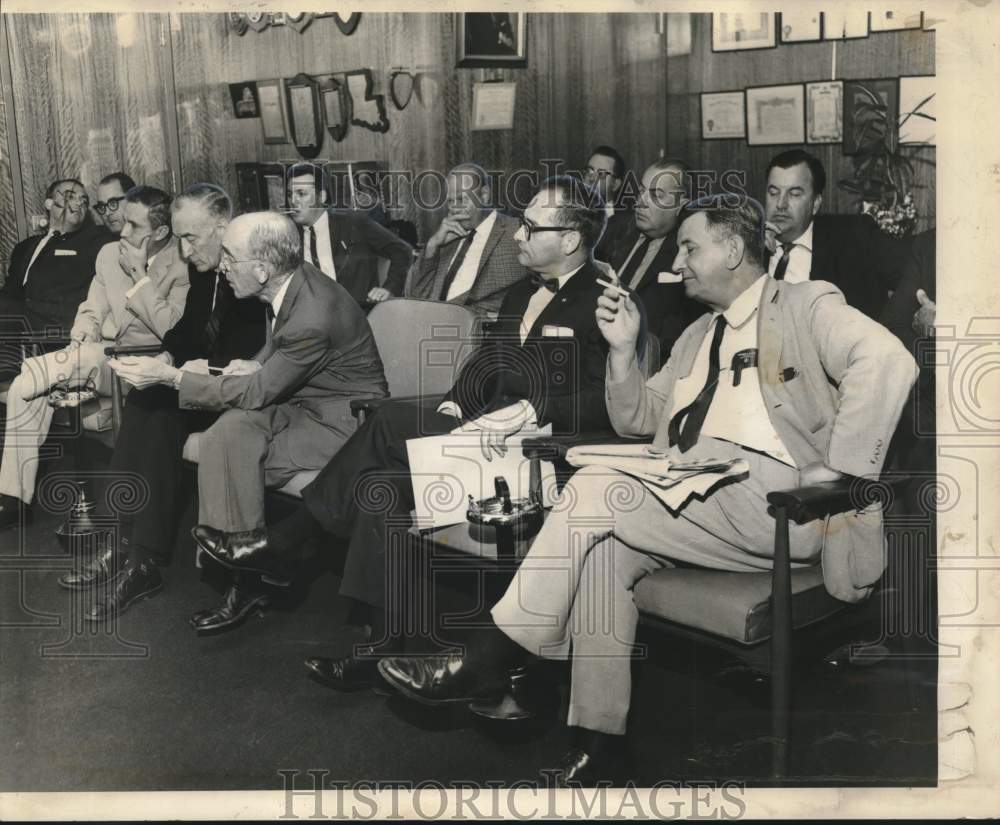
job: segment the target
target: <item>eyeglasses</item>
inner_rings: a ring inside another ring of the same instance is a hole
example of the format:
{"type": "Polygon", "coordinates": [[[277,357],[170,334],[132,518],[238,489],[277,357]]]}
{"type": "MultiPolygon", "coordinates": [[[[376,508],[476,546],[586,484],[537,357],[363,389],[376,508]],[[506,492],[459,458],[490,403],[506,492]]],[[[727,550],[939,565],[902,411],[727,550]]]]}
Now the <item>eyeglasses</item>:
{"type": "Polygon", "coordinates": [[[240,260],[236,259],[227,251],[223,250],[223,251],[220,257],[220,267],[227,268],[235,264],[254,262],[258,261],[260,259],[248,259],[240,260]]]}
{"type": "Polygon", "coordinates": [[[103,216],[107,213],[113,213],[117,211],[121,203],[124,199],[124,195],[119,197],[111,198],[106,201],[99,201],[94,204],[94,209],[99,215],[103,216]]]}
{"type": "Polygon", "coordinates": [[[89,205],[90,201],[88,196],[84,193],[81,193],[74,190],[66,190],[61,192],[56,191],[53,195],[53,201],[55,205],[61,208],[70,203],[78,203],[84,206],[89,205]],[[62,199],[61,203],[58,198],[62,199]]]}
{"type": "Polygon", "coordinates": [[[611,170],[605,169],[597,169],[591,166],[587,166],[584,171],[587,176],[595,176],[602,179],[609,176],[616,177],[611,170]]]}
{"type": "Polygon", "coordinates": [[[528,223],[522,218],[519,222],[520,227],[524,232],[527,241],[530,241],[533,233],[557,231],[575,231],[575,227],[561,226],[539,226],[528,223]]]}

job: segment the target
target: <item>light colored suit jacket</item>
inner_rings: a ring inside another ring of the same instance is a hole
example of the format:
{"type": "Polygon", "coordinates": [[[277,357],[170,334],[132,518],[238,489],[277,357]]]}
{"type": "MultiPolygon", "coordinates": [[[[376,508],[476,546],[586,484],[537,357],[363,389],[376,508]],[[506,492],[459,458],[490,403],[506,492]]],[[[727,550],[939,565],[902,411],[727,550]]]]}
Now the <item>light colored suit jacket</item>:
{"type": "Polygon", "coordinates": [[[97,255],[95,276],[91,282],[86,300],[79,306],[72,329],[73,334],[84,333],[89,342],[117,343],[124,346],[156,345],[182,315],[189,286],[188,265],[181,259],[177,239],[172,240],[157,253],[147,272],[148,281],[127,297],[134,284],[120,267],[117,241],[106,244],[97,255]]]}
{"type": "MultiPolygon", "coordinates": [[[[896,338],[881,325],[846,304],[842,293],[829,282],[809,281],[795,284],[768,279],[763,291],[758,316],[758,369],[761,391],[771,422],[799,469],[818,461],[840,472],[861,477],[879,477],[888,445],[916,376],[916,363],[896,338]]],[[[710,312],[693,323],[676,342],[666,366],[645,383],[637,367],[622,381],[606,385],[609,417],[620,435],[654,435],[654,444],[665,447],[675,381],[689,374],[712,318],[710,312]]],[[[827,520],[822,558],[825,587],[835,597],[852,603],[866,596],[885,568],[881,512],[871,508],[862,512],[833,515],[827,520]]]]}

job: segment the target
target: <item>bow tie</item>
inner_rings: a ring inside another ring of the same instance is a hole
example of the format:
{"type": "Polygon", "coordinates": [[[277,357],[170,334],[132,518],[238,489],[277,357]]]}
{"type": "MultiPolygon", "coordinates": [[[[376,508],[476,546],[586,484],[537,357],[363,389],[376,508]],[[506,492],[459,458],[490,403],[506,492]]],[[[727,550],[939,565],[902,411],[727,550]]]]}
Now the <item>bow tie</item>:
{"type": "Polygon", "coordinates": [[[536,289],[541,288],[547,289],[553,293],[557,292],[559,288],[558,279],[547,279],[537,273],[533,273],[531,280],[536,289]]]}

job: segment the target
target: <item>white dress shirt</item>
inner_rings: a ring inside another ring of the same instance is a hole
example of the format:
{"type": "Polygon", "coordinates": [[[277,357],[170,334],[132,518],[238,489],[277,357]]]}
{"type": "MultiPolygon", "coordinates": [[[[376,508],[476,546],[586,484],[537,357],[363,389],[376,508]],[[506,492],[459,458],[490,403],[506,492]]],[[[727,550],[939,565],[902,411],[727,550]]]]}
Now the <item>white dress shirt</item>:
{"type": "Polygon", "coordinates": [[[273,311],[273,316],[270,321],[270,326],[272,331],[290,282],[294,276],[294,272],[293,275],[285,279],[284,283],[282,284],[271,303],[271,307],[273,311]]]}
{"type": "MultiPolygon", "coordinates": [[[[520,339],[522,346],[535,322],[556,294],[544,286],[540,286],[529,301],[521,320],[520,327],[520,339]]],[[[569,279],[581,269],[582,265],[558,278],[558,288],[562,289],[569,279]]]]}
{"type": "MultiPolygon", "coordinates": [[[[650,239],[649,245],[643,259],[633,275],[629,284],[624,284],[624,286],[634,289],[641,281],[646,272],[659,252],[665,240],[665,236],[654,239],[650,239]]],[[[636,242],[628,256],[619,268],[619,273],[625,271],[631,260],[638,250],[640,246],[646,239],[645,235],[640,234],[636,242]]]]}
{"type": "Polygon", "coordinates": [[[332,253],[330,230],[330,219],[328,213],[322,212],[317,219],[311,226],[303,227],[303,256],[306,261],[312,264],[333,280],[337,280],[332,253]],[[315,233],[318,261],[312,260],[310,233],[315,233]]]}
{"type": "MultiPolygon", "coordinates": [[[[482,220],[475,230],[475,235],[465,257],[448,290],[445,300],[452,300],[470,291],[474,285],[485,246],[496,222],[497,214],[494,209],[482,220]]],[[[449,270],[459,252],[463,241],[456,243],[456,248],[448,264],[449,270]]]]}
{"type": "MultiPolygon", "coordinates": [[[[813,240],[813,230],[814,222],[811,221],[806,230],[794,241],[795,245],[791,251],[788,265],[783,280],[794,283],[810,280],[813,240]]],[[[783,251],[779,245],[777,252],[771,256],[768,269],[768,273],[772,278],[783,255],[783,251]]]]}
{"type": "MultiPolygon", "coordinates": [[[[743,350],[758,348],[758,315],[760,298],[765,284],[765,277],[760,277],[738,297],[722,315],[727,320],[720,346],[720,372],[717,388],[699,434],[732,442],[768,455],[790,466],[796,466],[771,422],[761,393],[758,366],[743,367],[739,386],[733,386],[734,374],[732,367],[733,355],[743,350]]],[[[714,313],[689,375],[678,379],[675,385],[671,418],[695,399],[704,387],[709,372],[709,353],[718,313],[714,313]]]]}

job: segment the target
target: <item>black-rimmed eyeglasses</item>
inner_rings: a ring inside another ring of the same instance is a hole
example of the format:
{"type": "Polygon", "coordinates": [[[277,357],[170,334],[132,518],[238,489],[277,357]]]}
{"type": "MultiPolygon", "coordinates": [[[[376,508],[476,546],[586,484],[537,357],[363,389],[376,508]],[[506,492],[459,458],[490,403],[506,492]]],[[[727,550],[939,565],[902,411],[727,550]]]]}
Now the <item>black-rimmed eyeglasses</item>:
{"type": "Polygon", "coordinates": [[[519,222],[520,228],[524,231],[526,240],[530,241],[532,234],[540,232],[563,231],[575,231],[575,227],[561,226],[539,226],[528,223],[522,218],[519,222]]]}
{"type": "Polygon", "coordinates": [[[108,213],[113,213],[118,210],[121,203],[124,199],[124,195],[119,197],[111,198],[106,201],[99,201],[94,204],[94,209],[97,213],[99,215],[103,216],[108,213]]]}

